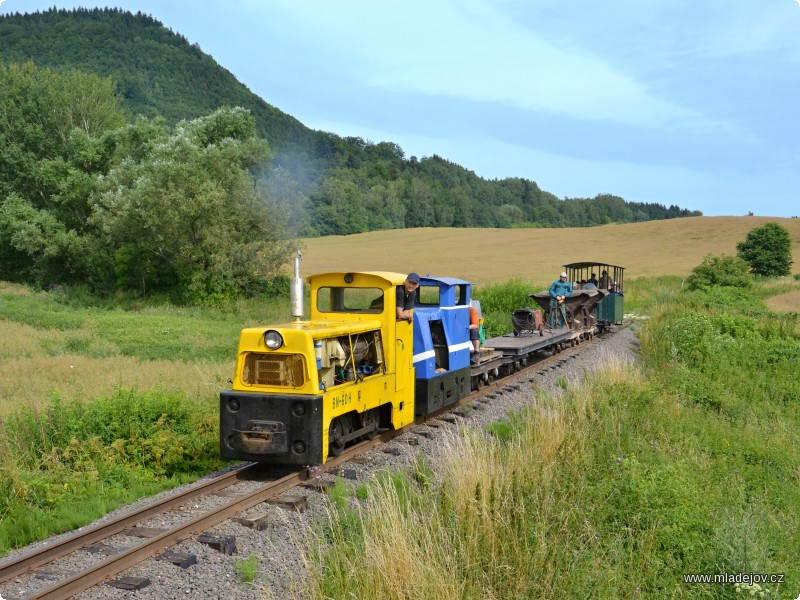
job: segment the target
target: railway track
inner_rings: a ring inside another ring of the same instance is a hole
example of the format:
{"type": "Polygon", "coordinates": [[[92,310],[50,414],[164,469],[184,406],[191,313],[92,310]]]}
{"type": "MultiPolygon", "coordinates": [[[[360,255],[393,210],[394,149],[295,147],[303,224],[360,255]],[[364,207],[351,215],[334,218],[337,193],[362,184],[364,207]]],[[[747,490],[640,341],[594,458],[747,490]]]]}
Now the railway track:
{"type": "MultiPolygon", "coordinates": [[[[112,554],[84,570],[70,574],[47,586],[31,591],[25,599],[56,599],[69,598],[100,583],[110,581],[123,571],[149,558],[165,554],[173,546],[245,511],[307,482],[311,475],[309,469],[301,469],[275,479],[261,481],[265,471],[262,466],[254,463],[245,463],[218,476],[200,482],[151,504],[102,523],[79,530],[55,542],[49,543],[0,564],[0,583],[43,574],[52,577],[55,573],[43,572],[42,568],[73,553],[98,548],[112,554]],[[167,529],[155,529],[140,526],[152,518],[179,509],[187,503],[209,495],[222,495],[231,501],[167,529]],[[117,535],[133,536],[140,542],[131,547],[115,550],[102,543],[117,535]],[[257,489],[243,493],[225,492],[241,481],[259,481],[257,489]]],[[[487,402],[500,391],[518,389],[533,382],[535,373],[545,369],[555,368],[581,352],[585,342],[557,350],[548,356],[538,357],[526,366],[473,392],[455,403],[415,421],[412,427],[437,419],[447,413],[459,413],[459,408],[477,401],[487,402]]],[[[331,471],[361,454],[406,432],[407,428],[400,431],[387,431],[371,440],[361,442],[347,449],[340,455],[329,459],[322,470],[331,471]]],[[[136,583],[117,580],[121,587],[136,583]]],[[[617,329],[605,333],[602,337],[613,335],[617,329]]]]}

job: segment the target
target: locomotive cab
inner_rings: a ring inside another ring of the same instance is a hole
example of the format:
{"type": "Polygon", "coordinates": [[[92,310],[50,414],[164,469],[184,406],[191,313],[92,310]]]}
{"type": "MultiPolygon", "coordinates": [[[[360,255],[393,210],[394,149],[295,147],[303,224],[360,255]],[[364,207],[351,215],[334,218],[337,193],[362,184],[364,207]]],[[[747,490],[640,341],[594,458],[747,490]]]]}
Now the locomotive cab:
{"type": "Polygon", "coordinates": [[[405,280],[404,274],[382,273],[330,273],[308,277],[311,290],[310,319],[275,326],[248,328],[241,332],[232,389],[220,393],[220,445],[223,458],[278,464],[311,465],[324,463],[330,454],[339,454],[348,442],[375,436],[380,430],[403,427],[414,419],[414,377],[411,324],[395,319],[396,287],[405,280]]]}
{"type": "Polygon", "coordinates": [[[469,309],[471,297],[471,283],[457,278],[427,276],[421,279],[414,310],[414,363],[416,375],[415,398],[416,416],[422,416],[452,403],[468,394],[471,388],[470,369],[469,309]]]}

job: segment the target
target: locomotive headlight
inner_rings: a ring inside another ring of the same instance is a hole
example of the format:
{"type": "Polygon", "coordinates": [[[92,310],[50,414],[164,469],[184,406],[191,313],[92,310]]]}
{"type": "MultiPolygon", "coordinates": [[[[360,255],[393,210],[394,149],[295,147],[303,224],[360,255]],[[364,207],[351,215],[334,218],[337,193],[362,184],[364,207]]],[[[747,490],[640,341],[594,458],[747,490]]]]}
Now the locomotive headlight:
{"type": "Polygon", "coordinates": [[[276,350],[283,346],[284,341],[280,333],[274,330],[270,330],[264,333],[264,340],[267,347],[272,350],[276,350]]]}

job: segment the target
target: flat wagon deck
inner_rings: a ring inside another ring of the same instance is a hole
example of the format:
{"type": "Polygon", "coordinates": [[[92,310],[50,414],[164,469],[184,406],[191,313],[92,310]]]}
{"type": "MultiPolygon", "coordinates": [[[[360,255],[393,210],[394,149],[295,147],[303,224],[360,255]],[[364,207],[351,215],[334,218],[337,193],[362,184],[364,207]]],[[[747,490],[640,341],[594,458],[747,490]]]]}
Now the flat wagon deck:
{"type": "Polygon", "coordinates": [[[547,349],[559,343],[565,343],[577,339],[582,335],[580,331],[565,328],[561,329],[545,329],[542,336],[538,334],[517,336],[513,334],[507,334],[502,336],[486,339],[485,346],[501,352],[506,357],[522,357],[539,350],[547,349]]]}

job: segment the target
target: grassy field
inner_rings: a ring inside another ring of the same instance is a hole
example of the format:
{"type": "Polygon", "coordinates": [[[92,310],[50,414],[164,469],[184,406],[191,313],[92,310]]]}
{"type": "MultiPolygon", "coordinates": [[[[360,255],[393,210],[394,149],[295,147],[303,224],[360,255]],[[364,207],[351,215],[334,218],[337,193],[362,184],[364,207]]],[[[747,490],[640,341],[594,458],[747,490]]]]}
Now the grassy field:
{"type": "Polygon", "coordinates": [[[180,392],[192,397],[215,397],[232,375],[239,332],[244,327],[288,318],[288,301],[246,302],[227,311],[173,306],[110,306],[81,303],[60,292],[35,292],[23,286],[0,282],[0,417],[12,410],[24,406],[41,407],[54,397],[69,401],[75,399],[89,400],[109,395],[119,388],[180,392]]]}
{"type": "Polygon", "coordinates": [[[800,290],[791,292],[772,297],[767,302],[767,306],[772,310],[779,312],[789,312],[800,313],[800,290]]]}
{"type": "Polygon", "coordinates": [[[769,222],[777,222],[788,230],[792,239],[793,273],[800,273],[800,219],[753,217],[699,217],[587,228],[555,229],[433,229],[427,228],[371,232],[357,235],[306,239],[302,269],[305,274],[338,271],[378,270],[456,276],[481,284],[517,277],[538,285],[552,282],[563,264],[585,260],[597,260],[626,267],[629,277],[655,277],[663,275],[687,275],[708,254],[736,254],[736,242],[743,241],[750,230],[769,222]]]}
{"type": "Polygon", "coordinates": [[[244,327],[288,318],[287,301],[243,302],[224,311],[198,308],[91,300],[65,291],[35,292],[23,286],[0,282],[0,553],[52,534],[86,524],[120,505],[194,479],[224,465],[218,458],[218,395],[232,375],[239,332],[244,327]]]}

